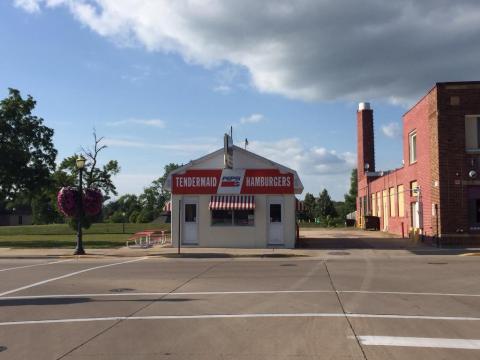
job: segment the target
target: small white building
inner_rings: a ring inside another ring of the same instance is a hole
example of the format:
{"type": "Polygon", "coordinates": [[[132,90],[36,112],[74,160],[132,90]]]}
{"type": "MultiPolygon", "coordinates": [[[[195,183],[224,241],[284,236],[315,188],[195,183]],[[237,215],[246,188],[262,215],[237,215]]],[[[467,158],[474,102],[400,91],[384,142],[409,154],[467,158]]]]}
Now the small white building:
{"type": "Polygon", "coordinates": [[[278,247],[291,248],[295,247],[296,231],[296,201],[295,194],[302,194],[303,186],[295,171],[258,155],[231,144],[231,140],[227,139],[223,148],[198,159],[170,173],[167,178],[166,187],[172,193],[171,204],[171,225],[172,245],[176,247],[180,238],[182,246],[255,248],[278,247]]]}

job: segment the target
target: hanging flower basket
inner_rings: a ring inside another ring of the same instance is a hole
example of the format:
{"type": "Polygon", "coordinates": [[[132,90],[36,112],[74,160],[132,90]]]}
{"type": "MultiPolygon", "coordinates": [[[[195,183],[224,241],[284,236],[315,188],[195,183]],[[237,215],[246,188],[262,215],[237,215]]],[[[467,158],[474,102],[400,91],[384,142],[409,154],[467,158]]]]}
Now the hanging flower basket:
{"type": "Polygon", "coordinates": [[[89,216],[94,216],[100,213],[102,209],[103,198],[102,194],[100,190],[96,188],[89,188],[85,190],[83,201],[83,205],[85,214],[89,216]]]}
{"type": "Polygon", "coordinates": [[[59,210],[67,217],[75,217],[77,214],[77,206],[78,192],[76,188],[70,187],[62,187],[58,193],[57,198],[57,202],[59,210]]]}

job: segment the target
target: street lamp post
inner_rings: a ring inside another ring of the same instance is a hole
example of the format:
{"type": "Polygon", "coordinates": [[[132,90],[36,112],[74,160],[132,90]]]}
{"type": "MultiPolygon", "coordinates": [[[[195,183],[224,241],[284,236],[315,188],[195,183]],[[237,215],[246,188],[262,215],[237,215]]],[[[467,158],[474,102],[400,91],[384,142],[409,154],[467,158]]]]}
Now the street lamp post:
{"type": "Polygon", "coordinates": [[[84,255],[85,253],[83,246],[82,233],[82,221],[83,215],[82,192],[82,180],[83,170],[85,166],[86,161],[84,157],[80,155],[76,160],[76,166],[79,171],[78,199],[77,206],[77,242],[75,251],[73,255],[84,255]]]}
{"type": "Polygon", "coordinates": [[[124,234],[125,232],[125,222],[126,218],[125,220],[126,213],[124,212],[122,212],[122,217],[123,221],[122,228],[124,234]]]}

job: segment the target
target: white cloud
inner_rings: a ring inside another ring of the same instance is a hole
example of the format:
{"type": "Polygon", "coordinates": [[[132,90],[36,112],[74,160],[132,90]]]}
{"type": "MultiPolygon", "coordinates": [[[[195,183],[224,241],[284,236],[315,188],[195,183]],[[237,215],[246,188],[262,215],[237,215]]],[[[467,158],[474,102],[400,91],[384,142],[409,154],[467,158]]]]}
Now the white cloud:
{"type": "Polygon", "coordinates": [[[140,125],[159,128],[165,128],[167,123],[163,120],[157,119],[126,119],[128,120],[123,120],[112,122],[108,122],[107,125],[112,126],[133,125],[140,125]]]}
{"type": "Polygon", "coordinates": [[[258,123],[265,120],[265,119],[264,115],[256,113],[247,117],[243,117],[240,119],[240,123],[243,124],[254,123],[258,123]]]}
{"type": "Polygon", "coordinates": [[[329,175],[347,173],[356,166],[356,155],[349,152],[339,153],[334,150],[329,150],[322,147],[305,147],[299,139],[296,138],[284,139],[272,142],[267,142],[251,141],[247,149],[267,158],[298,171],[300,174],[311,175],[329,175]]]}
{"type": "Polygon", "coordinates": [[[334,150],[329,150],[323,147],[305,147],[300,140],[296,138],[268,142],[251,141],[247,149],[267,158],[289,167],[297,171],[304,185],[304,191],[301,198],[308,192],[312,193],[317,197],[322,189],[326,188],[334,200],[343,200],[343,195],[348,191],[350,184],[350,174],[352,169],[356,167],[356,154],[349,152],[340,153],[334,150]]]}
{"type": "Polygon", "coordinates": [[[231,92],[232,90],[230,86],[226,85],[218,85],[213,88],[214,93],[215,92],[221,93],[223,94],[227,94],[231,92]]]}
{"type": "Polygon", "coordinates": [[[206,142],[193,140],[188,142],[168,144],[164,143],[156,143],[140,140],[121,138],[105,138],[104,144],[111,147],[133,148],[144,149],[159,149],[167,151],[172,151],[193,154],[200,156],[204,155],[219,148],[218,142],[206,142]]]}
{"type": "Polygon", "coordinates": [[[402,134],[402,130],[399,123],[395,122],[391,122],[391,123],[382,126],[381,128],[384,135],[390,138],[397,138],[401,136],[402,134]]]}
{"type": "Polygon", "coordinates": [[[39,12],[40,8],[39,3],[39,1],[35,0],[14,0],[14,5],[17,7],[22,8],[28,12],[31,13],[39,12]]]}
{"type": "MultiPolygon", "coordinates": [[[[480,36],[480,7],[477,0],[403,0],[399,1],[359,0],[247,0],[239,1],[217,0],[202,1],[198,0],[177,1],[161,0],[16,0],[15,4],[31,12],[43,7],[66,6],[77,20],[99,34],[123,45],[140,44],[150,51],[174,52],[179,54],[188,62],[208,67],[229,65],[249,72],[253,86],[262,92],[282,94],[287,97],[306,100],[359,99],[387,99],[399,103],[415,99],[438,81],[479,79],[480,75],[478,64],[480,48],[477,44],[480,36]]],[[[219,82],[219,86],[231,84],[219,82]]]]}

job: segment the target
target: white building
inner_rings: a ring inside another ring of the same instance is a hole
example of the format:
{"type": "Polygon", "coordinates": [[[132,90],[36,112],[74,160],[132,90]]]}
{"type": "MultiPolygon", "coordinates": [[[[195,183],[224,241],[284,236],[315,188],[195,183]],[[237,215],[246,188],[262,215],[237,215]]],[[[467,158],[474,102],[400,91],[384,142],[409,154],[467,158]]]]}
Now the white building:
{"type": "Polygon", "coordinates": [[[295,247],[296,231],[295,215],[296,207],[295,194],[302,194],[303,186],[295,171],[258,155],[231,144],[230,140],[225,140],[225,147],[194,161],[170,173],[166,182],[166,188],[172,192],[172,212],[171,223],[172,245],[176,248],[180,237],[182,246],[262,248],[269,247],[278,247],[291,248],[295,247]]]}

